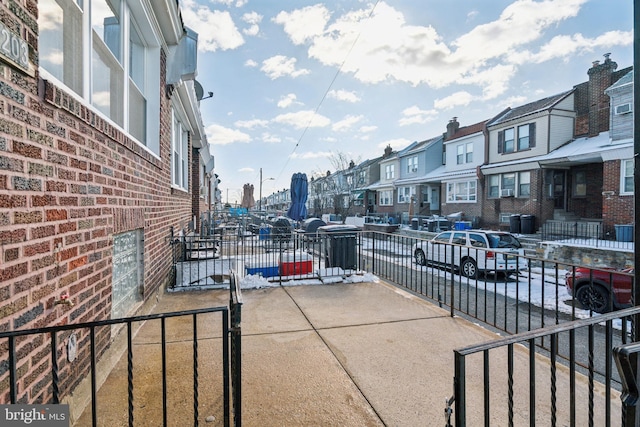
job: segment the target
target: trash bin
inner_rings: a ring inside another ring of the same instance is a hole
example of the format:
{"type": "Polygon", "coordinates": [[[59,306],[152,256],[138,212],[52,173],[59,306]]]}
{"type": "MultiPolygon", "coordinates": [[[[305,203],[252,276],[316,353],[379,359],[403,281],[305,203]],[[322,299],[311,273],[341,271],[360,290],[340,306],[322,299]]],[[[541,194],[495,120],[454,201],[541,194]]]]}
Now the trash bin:
{"type": "Polygon", "coordinates": [[[411,229],[414,230],[418,230],[419,226],[419,220],[418,218],[415,218],[411,219],[411,229]]]}
{"type": "Polygon", "coordinates": [[[535,216],[533,215],[521,215],[520,221],[521,229],[521,233],[524,234],[535,234],[535,216]]]}
{"type": "Polygon", "coordinates": [[[322,238],[322,242],[325,248],[324,252],[325,254],[326,267],[330,268],[335,267],[340,267],[344,269],[357,269],[357,261],[356,240],[358,227],[351,225],[326,225],[318,228],[318,235],[322,238]]]}
{"type": "Polygon", "coordinates": [[[517,234],[521,233],[521,215],[517,214],[514,214],[510,216],[510,232],[513,233],[517,233],[517,234]]]}
{"type": "Polygon", "coordinates": [[[616,236],[616,240],[620,242],[633,242],[634,234],[634,224],[627,224],[625,225],[614,225],[615,229],[616,236]]]}
{"type": "Polygon", "coordinates": [[[436,220],[432,219],[428,219],[430,220],[426,220],[426,223],[427,231],[431,232],[435,232],[436,230],[436,220]]]}
{"type": "Polygon", "coordinates": [[[268,240],[270,236],[271,230],[271,226],[269,225],[265,225],[263,224],[259,229],[259,240],[268,240]]]}
{"type": "Polygon", "coordinates": [[[454,229],[457,230],[464,230],[471,229],[471,222],[469,221],[456,221],[454,225],[454,229]]]}

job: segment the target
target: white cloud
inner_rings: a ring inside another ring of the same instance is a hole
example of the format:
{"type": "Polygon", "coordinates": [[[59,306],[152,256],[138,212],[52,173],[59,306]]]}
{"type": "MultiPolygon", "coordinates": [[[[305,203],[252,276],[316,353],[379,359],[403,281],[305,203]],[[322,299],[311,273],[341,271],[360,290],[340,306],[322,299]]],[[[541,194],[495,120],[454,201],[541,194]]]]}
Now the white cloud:
{"type": "Polygon", "coordinates": [[[296,66],[297,59],[293,58],[288,58],[282,55],[277,55],[263,61],[261,69],[267,76],[273,80],[285,76],[297,77],[303,75],[309,74],[311,70],[303,69],[296,70],[295,66],[296,66]]]}
{"type": "Polygon", "coordinates": [[[278,115],[273,120],[273,122],[290,125],[298,129],[303,129],[307,127],[325,127],[330,124],[330,120],[326,117],[315,113],[311,110],[302,110],[297,112],[278,115]]]}
{"type": "Polygon", "coordinates": [[[225,50],[234,49],[244,44],[244,39],[227,11],[212,10],[208,7],[196,4],[193,0],[183,0],[181,3],[181,14],[186,25],[198,33],[198,50],[205,52],[214,52],[218,50],[225,50]]]}
{"type": "Polygon", "coordinates": [[[418,107],[414,105],[402,111],[403,117],[398,122],[400,126],[405,126],[413,124],[423,124],[432,121],[437,117],[438,113],[436,110],[423,110],[418,107]]]}
{"type": "MultiPolygon", "coordinates": [[[[575,36],[559,36],[548,48],[536,53],[527,52],[527,46],[541,39],[548,31],[556,29],[561,22],[576,17],[587,0],[515,0],[505,8],[495,20],[475,27],[455,40],[445,41],[434,27],[407,24],[404,14],[385,1],[380,1],[371,15],[372,4],[332,18],[324,6],[319,5],[280,14],[274,21],[283,25],[284,31],[295,44],[308,44],[308,56],[325,65],[335,67],[365,83],[375,83],[399,81],[415,86],[424,84],[434,88],[441,88],[460,83],[479,87],[484,100],[495,98],[505,92],[518,67],[526,63],[528,57],[535,61],[547,60],[555,56],[567,56],[588,48],[631,44],[632,32],[610,32],[593,39],[586,39],[575,36]],[[316,17],[315,25],[310,27],[309,18],[316,17]],[[299,21],[293,22],[292,17],[300,17],[299,21]]],[[[477,17],[477,11],[473,10],[466,15],[469,21],[477,17]]]]}
{"type": "Polygon", "coordinates": [[[243,29],[243,33],[250,36],[254,36],[258,34],[260,29],[259,25],[262,20],[263,16],[255,12],[250,12],[243,15],[241,19],[246,23],[250,25],[247,29],[243,29]]]}
{"type": "Polygon", "coordinates": [[[372,132],[378,129],[378,127],[376,126],[361,126],[359,130],[361,131],[359,132],[367,133],[372,132]]]}
{"type": "Polygon", "coordinates": [[[592,52],[598,49],[607,48],[614,46],[630,46],[633,42],[633,31],[610,31],[593,38],[588,38],[579,33],[571,35],[562,35],[554,37],[547,43],[539,48],[537,53],[526,50],[515,52],[508,59],[514,63],[540,63],[559,58],[567,62],[572,54],[577,53],[592,52]]]}
{"type": "Polygon", "coordinates": [[[247,2],[249,0],[210,0],[212,3],[217,4],[222,4],[228,7],[230,7],[234,5],[238,8],[244,6],[247,2]]]}
{"type": "Polygon", "coordinates": [[[233,124],[236,126],[242,128],[252,129],[258,127],[265,127],[269,124],[268,120],[258,119],[254,119],[250,120],[237,121],[233,124]]]}
{"type": "Polygon", "coordinates": [[[438,110],[442,109],[446,110],[451,109],[458,106],[465,106],[469,105],[474,98],[469,92],[463,91],[459,91],[444,98],[434,100],[434,108],[438,110]]]}
{"type": "Polygon", "coordinates": [[[244,167],[239,169],[238,168],[238,172],[245,173],[252,173],[256,170],[250,167],[244,167]]]}
{"type": "Polygon", "coordinates": [[[361,100],[354,91],[347,91],[342,89],[340,90],[331,90],[327,93],[327,97],[343,101],[354,103],[358,102],[361,100]]]}
{"type": "Polygon", "coordinates": [[[251,141],[250,135],[237,130],[223,127],[219,125],[214,124],[206,127],[206,133],[208,142],[213,145],[225,145],[235,143],[247,143],[251,141]]]}
{"type": "Polygon", "coordinates": [[[330,12],[325,6],[319,4],[312,6],[308,6],[302,9],[295,10],[290,13],[283,11],[271,20],[275,23],[283,25],[285,31],[295,45],[299,45],[323,33],[326,24],[330,17],[330,12]]]}
{"type": "Polygon", "coordinates": [[[267,143],[279,143],[282,141],[280,137],[264,132],[261,136],[261,141],[267,143]]]}
{"type": "Polygon", "coordinates": [[[328,152],[313,152],[299,153],[295,152],[290,155],[291,160],[292,159],[313,159],[326,158],[330,158],[334,155],[332,154],[334,153],[326,151],[328,152]]]}
{"type": "Polygon", "coordinates": [[[332,130],[335,131],[342,131],[340,132],[346,131],[352,128],[356,124],[364,118],[364,115],[355,116],[351,115],[347,115],[343,120],[336,122],[332,125],[332,130]]]}
{"type": "Polygon", "coordinates": [[[248,67],[257,67],[259,64],[255,61],[251,59],[248,59],[245,63],[244,65],[248,67]]]}
{"type": "Polygon", "coordinates": [[[286,108],[290,106],[295,104],[300,105],[303,103],[297,102],[297,97],[295,94],[291,93],[281,97],[277,104],[278,108],[286,108]]]}

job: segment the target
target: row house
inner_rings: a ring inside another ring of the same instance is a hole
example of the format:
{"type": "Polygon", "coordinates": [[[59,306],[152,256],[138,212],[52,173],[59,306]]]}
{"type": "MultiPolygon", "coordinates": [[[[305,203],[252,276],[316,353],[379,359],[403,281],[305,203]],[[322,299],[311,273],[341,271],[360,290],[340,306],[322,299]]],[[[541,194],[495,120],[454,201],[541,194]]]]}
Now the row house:
{"type": "MultiPolygon", "coordinates": [[[[107,0],[40,0],[36,2],[5,2],[0,5],[0,25],[15,50],[0,55],[0,330],[12,330],[123,317],[145,311],[170,282],[172,268],[171,245],[176,237],[198,223],[192,220],[216,198],[216,175],[200,114],[197,85],[197,35],[184,26],[177,2],[138,2],[107,0]]],[[[50,361],[47,338],[33,343],[18,343],[18,401],[26,403],[49,401],[51,389],[46,366],[50,361]]],[[[66,356],[67,339],[86,341],[88,332],[79,330],[58,342],[60,395],[65,400],[88,372],[86,349],[72,363],[66,356]]],[[[113,338],[111,328],[101,328],[96,335],[96,354],[101,356],[113,338]]],[[[8,369],[0,369],[0,383],[7,384],[8,369]]],[[[0,403],[7,403],[9,391],[5,386],[0,403]]]]}
{"type": "Polygon", "coordinates": [[[400,162],[397,152],[394,152],[390,146],[387,146],[382,157],[379,162],[380,179],[368,187],[368,190],[376,193],[377,202],[374,213],[385,215],[395,215],[396,211],[394,202],[396,193],[394,183],[398,177],[400,162]]]}
{"type": "Polygon", "coordinates": [[[431,215],[440,213],[440,183],[426,180],[425,176],[430,172],[442,166],[443,162],[443,134],[411,145],[398,153],[399,163],[399,178],[393,182],[397,193],[395,208],[397,213],[406,213],[410,215],[431,215]]]}
{"type": "Polygon", "coordinates": [[[482,209],[482,185],[479,172],[481,166],[486,162],[485,155],[485,142],[487,138],[487,120],[471,125],[461,127],[455,116],[447,125],[447,131],[444,137],[443,147],[445,160],[444,165],[431,172],[426,179],[432,182],[439,182],[444,196],[441,205],[441,215],[454,217],[463,212],[465,219],[473,220],[474,226],[479,225],[482,209]]]}
{"type": "MultiPolygon", "coordinates": [[[[512,214],[527,214],[536,217],[536,229],[546,222],[604,221],[603,208],[607,196],[603,196],[604,181],[610,179],[619,180],[620,174],[611,175],[613,170],[605,172],[604,166],[610,157],[622,155],[617,148],[612,148],[609,128],[618,125],[611,118],[610,99],[607,90],[614,83],[627,74],[630,68],[616,72],[617,64],[606,55],[603,63],[595,62],[588,72],[589,80],[563,93],[508,110],[488,122],[487,163],[480,168],[481,177],[484,187],[482,213],[482,225],[490,227],[506,227],[512,214]]],[[[616,217],[603,224],[605,229],[624,218],[616,217]]]]}

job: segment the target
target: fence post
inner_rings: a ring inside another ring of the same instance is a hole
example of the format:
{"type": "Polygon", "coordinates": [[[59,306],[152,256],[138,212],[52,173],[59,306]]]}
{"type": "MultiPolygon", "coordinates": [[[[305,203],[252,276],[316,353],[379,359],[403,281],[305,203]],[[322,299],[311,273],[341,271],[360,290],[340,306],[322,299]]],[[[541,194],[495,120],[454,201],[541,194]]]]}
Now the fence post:
{"type": "MultiPolygon", "coordinates": [[[[451,285],[450,308],[450,316],[454,318],[455,307],[454,309],[455,297],[455,270],[453,266],[454,265],[455,247],[452,243],[451,248],[451,280],[450,278],[451,285]]],[[[446,302],[446,294],[445,296],[445,304],[446,302]]]]}
{"type": "Polygon", "coordinates": [[[640,343],[637,342],[620,346],[613,349],[613,354],[622,382],[622,392],[621,397],[623,408],[623,418],[622,427],[631,427],[640,425],[640,412],[638,409],[639,392],[637,380],[637,375],[639,371],[639,364],[638,352],[640,352],[640,343]]]}
{"type": "Polygon", "coordinates": [[[454,378],[454,394],[453,399],[455,403],[455,427],[464,427],[466,424],[466,412],[465,407],[466,403],[465,388],[465,357],[456,350],[454,350],[454,361],[455,365],[454,378]]]}

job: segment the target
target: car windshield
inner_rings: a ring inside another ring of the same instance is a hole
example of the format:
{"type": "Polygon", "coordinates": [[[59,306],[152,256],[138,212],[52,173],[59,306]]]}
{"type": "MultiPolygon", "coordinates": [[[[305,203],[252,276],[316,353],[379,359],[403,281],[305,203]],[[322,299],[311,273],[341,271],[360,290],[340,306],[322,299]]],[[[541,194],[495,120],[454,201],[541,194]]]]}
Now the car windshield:
{"type": "Polygon", "coordinates": [[[521,244],[517,238],[510,234],[500,233],[489,233],[487,235],[489,242],[491,248],[521,248],[521,244]]]}

